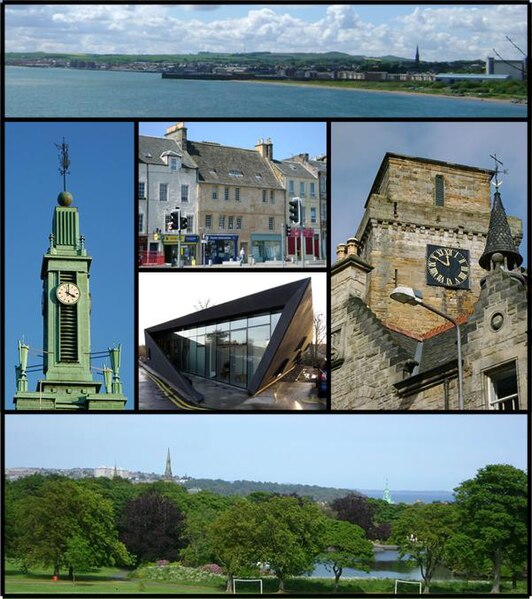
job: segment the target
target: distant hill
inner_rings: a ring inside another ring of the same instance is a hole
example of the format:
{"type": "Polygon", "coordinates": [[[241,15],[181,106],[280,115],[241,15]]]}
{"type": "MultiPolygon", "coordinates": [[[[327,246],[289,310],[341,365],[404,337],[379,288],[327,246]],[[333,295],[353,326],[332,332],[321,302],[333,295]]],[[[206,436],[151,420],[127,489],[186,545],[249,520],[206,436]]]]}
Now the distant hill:
{"type": "Polygon", "coordinates": [[[186,488],[207,490],[222,495],[238,495],[245,496],[255,492],[270,492],[282,494],[295,494],[305,497],[309,497],[318,502],[330,502],[351,493],[362,495],[362,493],[348,489],[323,487],[314,485],[292,484],[287,484],[268,482],[249,481],[245,480],[232,481],[205,479],[188,479],[185,483],[186,488]]]}

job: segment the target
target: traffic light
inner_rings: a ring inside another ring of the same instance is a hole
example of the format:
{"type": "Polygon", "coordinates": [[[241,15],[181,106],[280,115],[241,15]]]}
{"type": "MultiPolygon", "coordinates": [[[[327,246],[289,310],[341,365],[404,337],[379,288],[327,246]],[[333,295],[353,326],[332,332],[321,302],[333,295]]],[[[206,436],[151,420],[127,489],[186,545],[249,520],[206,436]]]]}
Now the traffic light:
{"type": "Polygon", "coordinates": [[[300,205],[301,200],[299,198],[295,198],[289,201],[289,217],[291,222],[295,224],[300,224],[301,218],[301,203],[300,205]]]}
{"type": "Polygon", "coordinates": [[[179,230],[180,218],[180,210],[177,210],[171,213],[172,222],[171,220],[171,226],[172,230],[179,230]]]}
{"type": "Polygon", "coordinates": [[[291,232],[291,226],[287,225],[285,225],[286,237],[290,236],[291,232]]]}
{"type": "Polygon", "coordinates": [[[188,219],[186,216],[180,218],[180,230],[186,230],[188,227],[188,219]]]}

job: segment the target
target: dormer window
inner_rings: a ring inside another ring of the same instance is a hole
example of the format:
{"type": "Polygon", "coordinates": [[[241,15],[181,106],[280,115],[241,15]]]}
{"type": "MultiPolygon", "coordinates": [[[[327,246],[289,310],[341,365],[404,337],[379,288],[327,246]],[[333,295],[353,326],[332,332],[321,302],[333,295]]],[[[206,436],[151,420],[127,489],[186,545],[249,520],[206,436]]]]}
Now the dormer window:
{"type": "Polygon", "coordinates": [[[229,175],[233,177],[242,177],[243,175],[242,171],[231,169],[233,170],[229,170],[229,175]]]}
{"type": "Polygon", "coordinates": [[[162,153],[160,157],[163,161],[169,168],[171,172],[177,172],[181,167],[181,157],[178,153],[171,151],[167,151],[162,153]]]}

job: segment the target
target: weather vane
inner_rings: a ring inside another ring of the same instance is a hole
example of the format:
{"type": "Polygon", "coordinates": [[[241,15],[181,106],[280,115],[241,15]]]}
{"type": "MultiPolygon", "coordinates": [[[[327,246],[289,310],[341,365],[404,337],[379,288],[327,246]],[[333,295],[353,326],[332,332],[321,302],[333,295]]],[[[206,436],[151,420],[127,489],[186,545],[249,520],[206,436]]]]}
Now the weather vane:
{"type": "Polygon", "coordinates": [[[507,170],[500,170],[498,165],[503,166],[503,163],[496,156],[496,154],[492,155],[489,156],[495,161],[495,166],[494,175],[495,181],[493,182],[492,183],[497,190],[502,185],[502,181],[499,181],[498,177],[499,173],[505,174],[509,174],[507,170]]]}
{"type": "Polygon", "coordinates": [[[59,151],[59,167],[58,169],[63,178],[63,191],[66,191],[66,175],[71,173],[69,172],[70,161],[68,151],[68,145],[63,137],[63,140],[61,144],[54,144],[59,151]]]}

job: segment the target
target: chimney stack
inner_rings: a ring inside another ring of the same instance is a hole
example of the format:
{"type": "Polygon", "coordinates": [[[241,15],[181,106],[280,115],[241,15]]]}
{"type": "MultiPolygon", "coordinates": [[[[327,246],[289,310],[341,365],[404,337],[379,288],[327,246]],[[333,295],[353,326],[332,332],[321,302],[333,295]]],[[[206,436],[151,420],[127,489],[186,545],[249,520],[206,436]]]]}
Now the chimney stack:
{"type": "Polygon", "coordinates": [[[264,158],[269,160],[273,160],[273,145],[270,137],[265,140],[261,138],[256,142],[255,148],[260,154],[264,158]]]}
{"type": "Polygon", "coordinates": [[[184,122],[179,122],[167,128],[165,135],[166,138],[174,140],[180,144],[183,150],[186,150],[187,136],[187,129],[184,122]]]}

